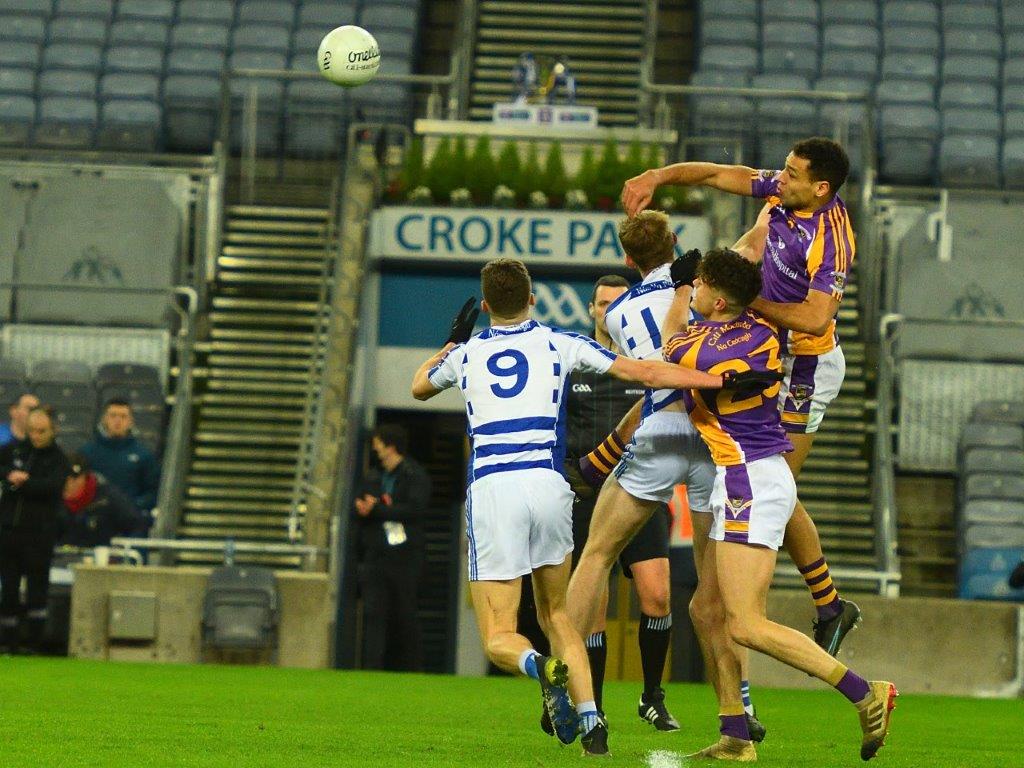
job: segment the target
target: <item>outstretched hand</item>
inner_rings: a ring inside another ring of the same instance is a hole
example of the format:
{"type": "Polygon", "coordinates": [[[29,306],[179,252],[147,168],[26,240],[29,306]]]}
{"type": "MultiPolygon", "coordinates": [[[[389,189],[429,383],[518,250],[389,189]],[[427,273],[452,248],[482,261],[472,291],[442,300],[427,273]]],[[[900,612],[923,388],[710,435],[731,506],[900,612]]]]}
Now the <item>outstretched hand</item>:
{"type": "Polygon", "coordinates": [[[653,170],[647,170],[641,174],[626,181],[621,194],[621,201],[627,216],[632,217],[647,207],[650,203],[657,188],[658,184],[653,170]]]}
{"type": "Polygon", "coordinates": [[[446,343],[462,344],[469,340],[481,309],[476,307],[476,297],[470,297],[453,319],[451,326],[450,333],[446,343]]]}
{"type": "Polygon", "coordinates": [[[671,265],[670,270],[670,274],[674,289],[684,285],[688,285],[692,287],[696,274],[697,269],[702,258],[702,252],[698,249],[691,249],[685,253],[682,257],[676,258],[671,265]]]}

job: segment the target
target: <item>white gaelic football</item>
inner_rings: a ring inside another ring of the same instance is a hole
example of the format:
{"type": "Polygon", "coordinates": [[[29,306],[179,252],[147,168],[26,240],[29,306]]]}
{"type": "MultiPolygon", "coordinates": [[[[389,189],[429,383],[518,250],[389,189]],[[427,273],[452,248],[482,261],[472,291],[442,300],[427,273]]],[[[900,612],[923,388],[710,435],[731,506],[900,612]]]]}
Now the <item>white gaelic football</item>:
{"type": "Polygon", "coordinates": [[[329,80],[342,86],[353,87],[367,83],[376,75],[380,62],[380,54],[377,42],[371,34],[363,28],[352,25],[344,25],[334,29],[324,37],[318,49],[317,62],[322,75],[329,80]]]}

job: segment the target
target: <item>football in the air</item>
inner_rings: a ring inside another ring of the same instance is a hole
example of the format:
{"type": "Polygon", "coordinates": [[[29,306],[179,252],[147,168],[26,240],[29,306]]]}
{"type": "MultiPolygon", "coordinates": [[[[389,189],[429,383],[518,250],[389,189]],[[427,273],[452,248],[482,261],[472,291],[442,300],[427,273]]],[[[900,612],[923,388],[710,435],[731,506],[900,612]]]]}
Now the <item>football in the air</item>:
{"type": "Polygon", "coordinates": [[[334,29],[325,36],[320,44],[317,55],[317,61],[321,74],[329,80],[342,86],[351,87],[362,85],[370,81],[377,73],[380,62],[380,52],[375,38],[363,28],[353,25],[344,25],[334,29]]]}

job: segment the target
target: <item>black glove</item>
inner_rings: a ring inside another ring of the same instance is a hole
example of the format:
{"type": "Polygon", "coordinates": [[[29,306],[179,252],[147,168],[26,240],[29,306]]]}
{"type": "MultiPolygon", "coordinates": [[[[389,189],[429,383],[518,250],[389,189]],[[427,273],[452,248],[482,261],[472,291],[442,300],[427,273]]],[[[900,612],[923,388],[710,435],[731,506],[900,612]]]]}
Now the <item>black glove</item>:
{"type": "Polygon", "coordinates": [[[464,343],[470,339],[475,324],[480,312],[479,308],[476,308],[476,301],[475,297],[470,297],[463,306],[453,320],[451,325],[450,334],[446,342],[458,344],[464,343]]]}
{"type": "Polygon", "coordinates": [[[695,278],[696,272],[702,257],[702,252],[698,249],[692,249],[673,261],[670,268],[670,274],[673,285],[676,289],[684,285],[692,286],[695,278]]]}
{"type": "Polygon", "coordinates": [[[727,371],[723,376],[723,382],[722,389],[736,391],[738,395],[749,397],[760,393],[784,379],[784,373],[772,371],[752,371],[739,372],[727,371]]]}

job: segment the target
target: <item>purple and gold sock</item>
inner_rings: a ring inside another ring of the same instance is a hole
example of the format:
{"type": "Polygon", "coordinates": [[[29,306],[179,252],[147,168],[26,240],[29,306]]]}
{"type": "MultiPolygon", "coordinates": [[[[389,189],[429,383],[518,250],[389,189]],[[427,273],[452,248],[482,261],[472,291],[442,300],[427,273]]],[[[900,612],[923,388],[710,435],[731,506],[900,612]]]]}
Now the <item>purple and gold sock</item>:
{"type": "Polygon", "coordinates": [[[870,688],[867,682],[841,663],[838,662],[826,681],[840,692],[853,704],[858,704],[869,695],[870,688]]]}
{"type": "Polygon", "coordinates": [[[814,562],[799,568],[807,585],[811,592],[819,619],[825,620],[835,616],[842,611],[838,593],[833,584],[826,561],[823,557],[814,562]]]}
{"type": "Polygon", "coordinates": [[[734,707],[723,707],[719,715],[720,723],[720,731],[721,735],[749,741],[751,741],[744,710],[741,704],[734,707]]]}

